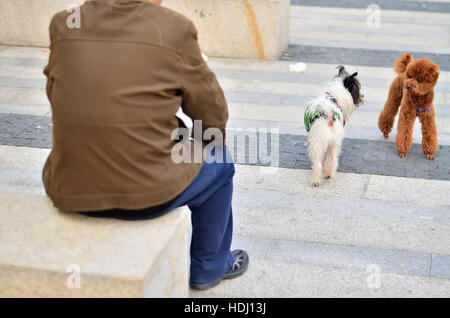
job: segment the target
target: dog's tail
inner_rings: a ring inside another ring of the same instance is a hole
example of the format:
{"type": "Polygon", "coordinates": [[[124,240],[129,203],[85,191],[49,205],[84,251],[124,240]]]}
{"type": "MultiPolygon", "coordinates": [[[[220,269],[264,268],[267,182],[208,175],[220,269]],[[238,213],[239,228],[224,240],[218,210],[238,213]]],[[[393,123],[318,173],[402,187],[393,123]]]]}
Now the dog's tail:
{"type": "Polygon", "coordinates": [[[399,74],[400,74],[405,72],[408,64],[413,61],[413,58],[411,54],[409,53],[404,53],[401,57],[396,60],[394,64],[394,71],[399,74]]]}

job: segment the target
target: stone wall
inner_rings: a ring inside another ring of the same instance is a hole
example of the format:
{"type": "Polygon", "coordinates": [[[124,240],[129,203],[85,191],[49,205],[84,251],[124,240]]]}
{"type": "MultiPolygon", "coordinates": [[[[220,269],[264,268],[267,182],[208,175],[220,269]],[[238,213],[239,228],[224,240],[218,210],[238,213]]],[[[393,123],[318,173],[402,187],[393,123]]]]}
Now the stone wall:
{"type": "Polygon", "coordinates": [[[49,44],[49,37],[48,30],[51,19],[55,13],[66,9],[73,4],[82,4],[85,0],[0,0],[0,44],[4,44],[26,46],[38,46],[47,47],[49,44]]]}
{"type": "Polygon", "coordinates": [[[189,267],[189,233],[190,212],[187,207],[179,208],[159,218],[134,222],[127,222],[106,218],[91,218],[74,213],[63,213],[54,208],[48,197],[23,193],[0,192],[0,287],[0,297],[177,297],[188,297],[189,267]]]}
{"type": "MultiPolygon", "coordinates": [[[[181,13],[193,20],[199,32],[199,39],[203,52],[209,56],[270,59],[277,59],[287,47],[289,42],[289,26],[290,0],[164,0],[163,5],[181,13]]],[[[45,47],[49,45],[48,27],[52,17],[55,13],[66,9],[72,4],[82,4],[84,0],[0,0],[0,44],[31,46],[41,46],[45,47]]]]}
{"type": "Polygon", "coordinates": [[[199,32],[199,39],[202,49],[206,55],[215,56],[246,58],[277,59],[288,46],[289,42],[290,0],[164,0],[164,5],[189,17],[196,25],[199,32]]]}

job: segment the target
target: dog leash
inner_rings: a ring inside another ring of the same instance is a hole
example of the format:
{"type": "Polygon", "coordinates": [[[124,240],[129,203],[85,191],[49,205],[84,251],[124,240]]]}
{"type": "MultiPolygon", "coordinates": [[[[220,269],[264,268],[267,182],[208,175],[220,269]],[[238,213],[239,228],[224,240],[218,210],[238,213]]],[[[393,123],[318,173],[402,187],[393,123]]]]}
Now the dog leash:
{"type": "Polygon", "coordinates": [[[416,115],[417,115],[422,112],[426,112],[430,110],[432,108],[433,104],[433,102],[431,102],[431,103],[426,109],[422,109],[416,106],[416,105],[413,101],[410,94],[408,94],[409,96],[410,102],[416,109],[416,115]]]}

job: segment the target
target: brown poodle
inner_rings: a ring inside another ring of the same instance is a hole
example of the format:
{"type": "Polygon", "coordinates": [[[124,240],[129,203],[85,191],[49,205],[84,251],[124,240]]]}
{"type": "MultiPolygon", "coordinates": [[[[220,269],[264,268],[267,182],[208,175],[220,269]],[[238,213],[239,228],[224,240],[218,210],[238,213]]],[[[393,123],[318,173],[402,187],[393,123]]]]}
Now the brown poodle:
{"type": "Polygon", "coordinates": [[[431,61],[426,59],[413,60],[411,53],[405,53],[394,63],[394,70],[398,75],[391,84],[387,101],[379,117],[378,126],[386,139],[394,126],[394,119],[401,104],[400,113],[398,123],[398,132],[396,138],[396,148],[401,158],[405,157],[412,144],[413,127],[417,116],[422,124],[422,147],[426,157],[430,160],[434,159],[433,154],[438,150],[437,130],[435,119],[435,110],[433,106],[434,92],[434,87],[437,82],[439,75],[439,67],[431,61]]]}

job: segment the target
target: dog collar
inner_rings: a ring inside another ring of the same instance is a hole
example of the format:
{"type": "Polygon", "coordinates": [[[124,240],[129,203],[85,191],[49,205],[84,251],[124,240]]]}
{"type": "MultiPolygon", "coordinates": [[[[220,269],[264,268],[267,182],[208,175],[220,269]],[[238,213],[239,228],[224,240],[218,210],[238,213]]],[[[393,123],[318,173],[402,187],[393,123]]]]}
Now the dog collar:
{"type": "Polygon", "coordinates": [[[431,102],[431,103],[426,109],[422,109],[418,107],[417,106],[413,101],[410,94],[409,95],[410,102],[416,109],[416,115],[422,112],[426,112],[430,110],[432,108],[433,104],[433,102],[431,102]]]}
{"type": "Polygon", "coordinates": [[[346,122],[345,116],[343,110],[339,105],[336,98],[335,98],[328,92],[326,92],[327,95],[330,99],[340,111],[342,115],[343,119],[343,126],[345,126],[346,122]]]}

